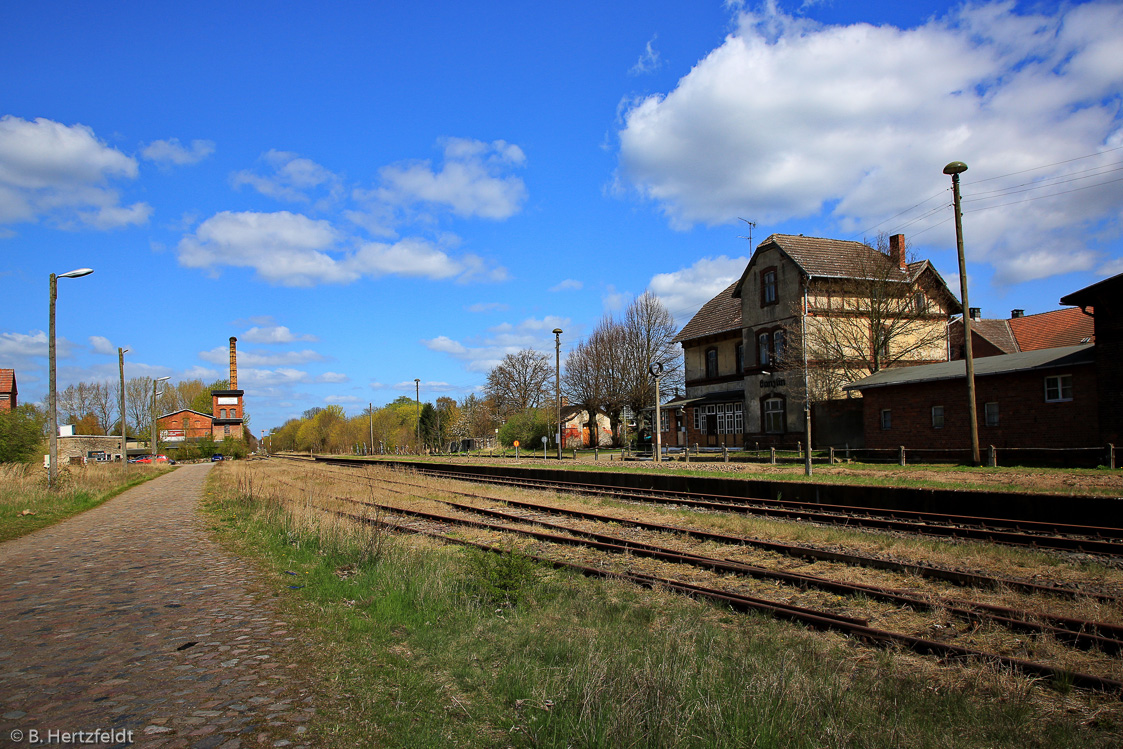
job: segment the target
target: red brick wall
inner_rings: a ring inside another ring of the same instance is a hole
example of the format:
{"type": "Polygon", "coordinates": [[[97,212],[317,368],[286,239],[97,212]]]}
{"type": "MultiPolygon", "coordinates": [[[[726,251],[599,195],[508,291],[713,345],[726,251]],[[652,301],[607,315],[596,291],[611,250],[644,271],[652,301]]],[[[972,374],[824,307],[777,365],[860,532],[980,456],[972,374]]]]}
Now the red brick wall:
{"type": "MultiPolygon", "coordinates": [[[[1092,365],[976,377],[976,397],[979,443],[983,450],[989,445],[1000,447],[1087,447],[1100,445],[1096,368],[1092,365]],[[1045,403],[1045,376],[1072,374],[1073,399],[1067,402],[1045,403]],[[985,426],[985,405],[988,401],[999,403],[999,424],[995,427],[985,426]]],[[[863,392],[866,448],[891,449],[902,445],[912,449],[961,449],[970,446],[965,379],[868,389],[863,392]],[[933,428],[931,408],[940,405],[944,406],[944,428],[933,428]],[[884,408],[891,410],[891,429],[881,429],[881,412],[884,408]]]]}
{"type": "Polygon", "coordinates": [[[183,431],[185,418],[188,422],[186,436],[189,440],[205,436],[212,432],[212,423],[210,417],[190,412],[178,412],[174,414],[158,418],[159,431],[183,431]]]}

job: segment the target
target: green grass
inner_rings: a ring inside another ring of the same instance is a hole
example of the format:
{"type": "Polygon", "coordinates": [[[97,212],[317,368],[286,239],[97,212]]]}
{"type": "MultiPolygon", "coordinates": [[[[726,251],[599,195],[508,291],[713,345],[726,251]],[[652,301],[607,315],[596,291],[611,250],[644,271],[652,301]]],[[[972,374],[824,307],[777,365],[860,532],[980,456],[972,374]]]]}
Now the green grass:
{"type": "Polygon", "coordinates": [[[984,666],[946,667],[933,679],[929,661],[864,647],[762,617],[740,615],[664,593],[547,569],[515,554],[489,555],[412,538],[388,538],[333,526],[317,528],[312,515],[286,512],[276,501],[250,499],[223,485],[231,471],[212,472],[207,509],[220,536],[242,553],[259,560],[285,613],[300,628],[315,685],[317,712],[312,731],[327,746],[565,746],[944,747],[1118,747],[1119,733],[1107,715],[1116,703],[1108,701],[1096,727],[1082,726],[1079,714],[1043,710],[1030,681],[990,671],[984,666]]]}
{"type": "Polygon", "coordinates": [[[130,466],[127,481],[123,479],[119,465],[97,465],[79,468],[65,468],[59,472],[58,487],[55,491],[49,491],[41,468],[10,464],[0,465],[0,542],[25,535],[95,507],[131,488],[174,469],[167,467],[130,466]]]}

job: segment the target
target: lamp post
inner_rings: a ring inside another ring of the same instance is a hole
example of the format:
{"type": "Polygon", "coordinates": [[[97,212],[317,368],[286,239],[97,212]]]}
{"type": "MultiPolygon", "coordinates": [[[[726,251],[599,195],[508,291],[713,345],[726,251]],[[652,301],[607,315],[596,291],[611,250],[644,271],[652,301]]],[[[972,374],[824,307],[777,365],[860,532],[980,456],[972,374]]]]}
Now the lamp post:
{"type": "Polygon", "coordinates": [[[127,467],[128,463],[127,456],[126,412],[125,395],[124,362],[124,355],[130,349],[118,348],[119,355],[120,399],[121,441],[121,451],[123,475],[127,477],[127,467]]]}
{"type": "Polygon", "coordinates": [[[659,385],[660,379],[664,371],[664,366],[659,362],[652,362],[649,367],[649,371],[655,381],[655,412],[654,423],[652,429],[654,438],[653,442],[654,448],[654,453],[653,458],[654,462],[661,462],[661,422],[660,399],[659,385]]]}
{"type": "Polygon", "coordinates": [[[555,336],[555,346],[556,354],[555,361],[556,365],[555,378],[556,423],[557,457],[559,461],[562,459],[562,445],[561,441],[562,427],[560,413],[560,336],[563,331],[559,328],[556,328],[552,331],[555,336]]]}
{"type": "Polygon", "coordinates": [[[374,442],[373,429],[373,403],[369,401],[368,406],[368,412],[370,431],[370,451],[373,455],[374,442]]]}
{"type": "Polygon", "coordinates": [[[415,378],[415,391],[416,413],[417,420],[416,423],[416,438],[418,454],[421,455],[420,424],[420,414],[419,391],[419,378],[415,378]]]}
{"type": "Polygon", "coordinates": [[[946,165],[942,172],[952,177],[953,201],[963,315],[964,339],[964,354],[965,358],[968,398],[968,412],[972,458],[973,465],[980,466],[980,452],[978,439],[977,418],[970,309],[968,295],[968,284],[963,245],[961,219],[961,206],[959,186],[959,175],[969,169],[964,162],[955,161],[946,165]]]}
{"type": "Polygon", "coordinates": [[[152,417],[150,445],[152,452],[152,460],[154,465],[158,454],[158,425],[156,411],[156,400],[157,396],[162,394],[163,391],[157,392],[158,383],[170,380],[170,376],[153,379],[152,417]]]}
{"type": "Polygon", "coordinates": [[[49,398],[50,424],[49,447],[48,487],[54,489],[57,476],[57,455],[58,451],[57,440],[58,434],[56,380],[56,356],[55,313],[57,294],[57,278],[79,278],[90,274],[94,271],[89,268],[80,268],[61,274],[50,274],[49,281],[49,398]]]}

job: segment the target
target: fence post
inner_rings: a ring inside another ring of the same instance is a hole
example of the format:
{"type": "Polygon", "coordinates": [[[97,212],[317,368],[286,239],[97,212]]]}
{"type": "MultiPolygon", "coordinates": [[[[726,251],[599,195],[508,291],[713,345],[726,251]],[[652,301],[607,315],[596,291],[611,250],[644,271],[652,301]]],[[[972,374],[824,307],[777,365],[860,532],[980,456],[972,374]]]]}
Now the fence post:
{"type": "Polygon", "coordinates": [[[594,450],[594,459],[595,461],[599,461],[599,447],[595,447],[594,450]]]}
{"type": "Polygon", "coordinates": [[[684,459],[686,463],[689,463],[690,457],[690,449],[687,443],[684,447],[684,459]]]}
{"type": "Polygon", "coordinates": [[[828,447],[829,459],[829,464],[834,465],[836,461],[835,456],[835,452],[833,447],[828,447]]]}
{"type": "Polygon", "coordinates": [[[774,465],[776,464],[776,450],[774,446],[770,446],[770,463],[774,465]]]}
{"type": "Polygon", "coordinates": [[[1116,465],[1115,460],[1115,449],[1114,444],[1109,443],[1108,446],[1109,469],[1115,469],[1116,465]]]}
{"type": "Polygon", "coordinates": [[[906,466],[906,451],[903,445],[899,447],[899,466],[906,466]]]}
{"type": "Polygon", "coordinates": [[[991,445],[989,447],[989,454],[988,463],[990,467],[997,467],[997,455],[995,446],[991,445]]]}
{"type": "Polygon", "coordinates": [[[575,447],[573,450],[573,458],[575,462],[577,459],[577,450],[575,447]]]}
{"type": "Polygon", "coordinates": [[[724,444],[722,450],[723,457],[723,461],[724,463],[728,463],[729,458],[728,457],[728,450],[727,448],[724,444]]]}

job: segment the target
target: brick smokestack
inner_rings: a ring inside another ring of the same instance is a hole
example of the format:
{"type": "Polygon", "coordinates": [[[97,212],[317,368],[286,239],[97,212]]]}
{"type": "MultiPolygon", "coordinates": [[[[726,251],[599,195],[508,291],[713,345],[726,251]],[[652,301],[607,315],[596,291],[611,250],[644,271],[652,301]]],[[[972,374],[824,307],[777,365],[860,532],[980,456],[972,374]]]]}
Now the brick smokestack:
{"type": "Polygon", "coordinates": [[[238,389],[237,380],[236,345],[237,338],[232,336],[229,340],[229,371],[230,389],[234,390],[238,389]]]}
{"type": "Polygon", "coordinates": [[[889,258],[902,270],[907,270],[907,263],[905,249],[905,238],[903,234],[896,234],[889,237],[889,258]]]}

